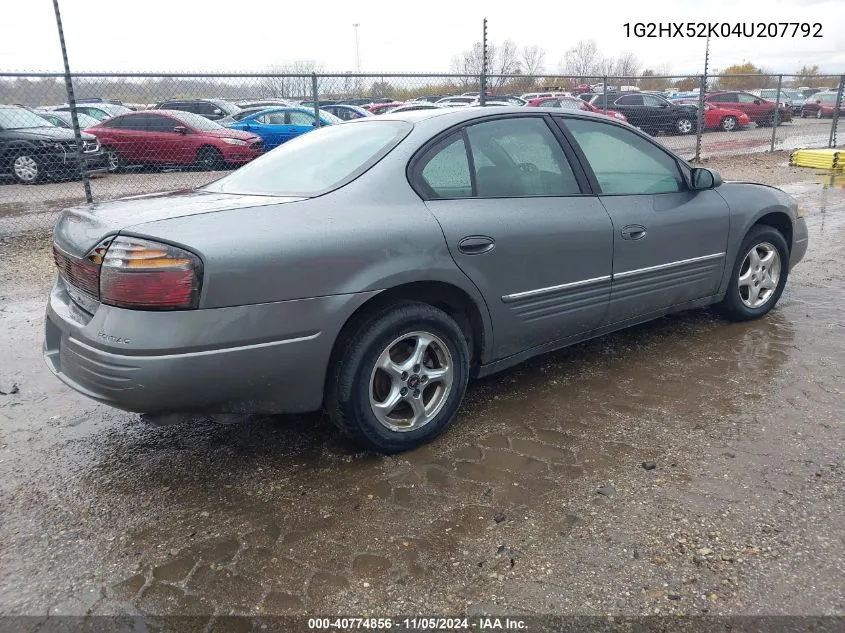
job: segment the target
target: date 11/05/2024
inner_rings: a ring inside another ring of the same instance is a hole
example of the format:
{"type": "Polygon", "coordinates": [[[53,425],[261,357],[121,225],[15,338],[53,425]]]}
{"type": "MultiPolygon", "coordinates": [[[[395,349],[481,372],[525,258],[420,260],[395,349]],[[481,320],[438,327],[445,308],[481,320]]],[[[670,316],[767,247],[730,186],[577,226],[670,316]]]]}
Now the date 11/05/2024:
{"type": "Polygon", "coordinates": [[[822,23],[788,22],[739,22],[735,23],[725,22],[652,22],[648,23],[623,23],[626,37],[647,38],[695,38],[718,37],[724,38],[733,37],[764,38],[806,37],[822,38],[822,23]]]}

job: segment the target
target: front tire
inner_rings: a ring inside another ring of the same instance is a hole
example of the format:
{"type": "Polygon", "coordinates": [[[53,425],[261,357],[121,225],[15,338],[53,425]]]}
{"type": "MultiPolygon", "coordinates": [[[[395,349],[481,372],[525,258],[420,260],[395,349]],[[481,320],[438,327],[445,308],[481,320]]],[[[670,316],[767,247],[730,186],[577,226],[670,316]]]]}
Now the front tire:
{"type": "Polygon", "coordinates": [[[736,117],[730,116],[725,116],[720,123],[720,127],[723,131],[728,132],[737,131],[738,127],[738,121],[736,117]]]}
{"type": "Polygon", "coordinates": [[[748,233],[743,241],[731,274],[731,279],[725,297],[717,307],[729,320],[742,321],[760,318],[769,312],[777,303],[787,282],[789,262],[789,248],[783,235],[775,228],[765,225],[755,225],[748,233]]]}
{"type": "Polygon", "coordinates": [[[198,151],[196,161],[199,166],[206,170],[213,171],[222,170],[225,166],[225,161],[220,151],[213,147],[207,146],[202,148],[198,151]]]}
{"type": "Polygon", "coordinates": [[[41,159],[39,156],[26,152],[21,152],[14,157],[11,162],[11,171],[16,181],[21,184],[34,184],[40,181],[43,177],[43,167],[41,159]]]}
{"type": "Polygon", "coordinates": [[[430,305],[416,302],[402,302],[372,315],[344,334],[334,355],[326,389],[326,409],[333,422],[346,435],[365,448],[385,454],[397,453],[415,448],[435,438],[447,428],[455,416],[465,393],[469,375],[469,349],[466,338],[458,324],[446,313],[430,305]]]}

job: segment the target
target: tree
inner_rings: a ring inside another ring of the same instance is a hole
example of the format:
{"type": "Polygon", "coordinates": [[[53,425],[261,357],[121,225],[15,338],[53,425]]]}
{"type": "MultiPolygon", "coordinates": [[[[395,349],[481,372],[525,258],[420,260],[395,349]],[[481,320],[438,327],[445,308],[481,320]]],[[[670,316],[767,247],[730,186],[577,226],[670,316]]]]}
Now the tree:
{"type": "Polygon", "coordinates": [[[598,50],[597,43],[593,40],[579,40],[575,46],[566,51],[564,58],[561,64],[563,74],[575,76],[581,80],[602,75],[603,66],[604,60],[598,50]]]}
{"type": "Polygon", "coordinates": [[[690,76],[676,82],[675,86],[677,90],[682,91],[690,91],[700,89],[701,85],[701,78],[694,76],[690,76]]]}
{"type": "Polygon", "coordinates": [[[638,58],[633,53],[627,52],[622,54],[617,58],[608,58],[604,60],[604,75],[611,75],[622,78],[629,78],[637,76],[640,72],[641,64],[638,58]]]}
{"type": "Polygon", "coordinates": [[[314,73],[318,73],[323,69],[316,62],[308,60],[299,60],[276,66],[271,67],[268,72],[273,74],[264,78],[259,88],[266,94],[256,95],[267,98],[277,97],[282,98],[290,97],[295,98],[310,97],[312,93],[312,83],[310,75],[314,73]]]}
{"type": "Polygon", "coordinates": [[[520,62],[521,72],[526,75],[532,76],[537,76],[543,73],[546,52],[544,48],[535,45],[525,46],[521,49],[520,62]]]}
{"type": "Polygon", "coordinates": [[[378,98],[392,98],[394,90],[393,86],[388,81],[377,81],[372,84],[370,91],[371,95],[378,98]]]}
{"type": "Polygon", "coordinates": [[[722,71],[721,75],[718,79],[718,88],[725,90],[757,90],[762,88],[773,87],[777,86],[777,80],[776,76],[766,74],[765,70],[757,67],[752,62],[745,62],[743,63],[730,66],[722,71]]]}
{"type": "Polygon", "coordinates": [[[792,82],[795,87],[803,86],[810,87],[819,87],[824,86],[827,80],[823,77],[819,77],[819,69],[818,65],[807,66],[805,65],[797,72],[792,82]]]}
{"type": "MultiPolygon", "coordinates": [[[[492,91],[502,87],[507,81],[507,77],[498,77],[494,75],[511,75],[520,73],[520,64],[519,55],[515,42],[506,39],[501,45],[494,43],[488,44],[488,54],[487,73],[494,76],[488,80],[488,86],[492,91]]],[[[452,72],[466,76],[458,79],[463,87],[476,86],[481,75],[483,64],[483,46],[481,42],[475,42],[471,48],[454,57],[452,61],[452,72]]]]}
{"type": "Polygon", "coordinates": [[[667,89],[671,84],[671,80],[667,78],[659,76],[657,75],[665,75],[664,69],[659,69],[656,71],[651,69],[647,69],[642,72],[641,78],[638,83],[641,90],[648,90],[661,91],[667,89]]]}

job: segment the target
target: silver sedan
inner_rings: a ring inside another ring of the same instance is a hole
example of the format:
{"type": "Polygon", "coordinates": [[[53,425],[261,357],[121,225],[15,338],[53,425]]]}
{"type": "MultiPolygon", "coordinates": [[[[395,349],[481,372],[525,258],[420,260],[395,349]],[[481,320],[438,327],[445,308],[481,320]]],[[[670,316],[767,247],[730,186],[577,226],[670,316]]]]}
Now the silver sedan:
{"type": "Polygon", "coordinates": [[[470,378],[494,373],[536,355],[681,310],[714,305],[730,320],[761,318],[777,304],[791,269],[807,252],[807,233],[800,206],[782,190],[757,184],[725,182],[712,170],[694,167],[631,127],[591,113],[556,109],[503,107],[445,109],[389,114],[324,128],[297,138],[219,180],[193,191],[148,195],[63,211],[54,231],[54,253],[59,272],[47,306],[44,353],[48,366],[61,380],[83,394],[123,409],[144,412],[303,412],[325,408],[340,430],[370,449],[388,453],[410,449],[440,434],[456,415],[470,378]]]}

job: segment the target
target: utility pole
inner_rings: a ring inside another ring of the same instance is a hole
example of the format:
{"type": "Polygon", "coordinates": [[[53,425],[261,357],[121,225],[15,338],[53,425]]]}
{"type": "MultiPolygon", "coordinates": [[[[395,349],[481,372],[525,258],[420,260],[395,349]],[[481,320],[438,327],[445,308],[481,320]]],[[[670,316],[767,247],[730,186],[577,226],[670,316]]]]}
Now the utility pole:
{"type": "Polygon", "coordinates": [[[64,36],[58,0],[53,0],[55,16],[63,59],[66,90],[70,109],[72,125],[77,149],[78,165],[82,179],[86,200],[89,203],[93,202],[89,176],[83,153],[81,132],[76,109],[76,105],[64,36]]]}
{"type": "Polygon", "coordinates": [[[356,94],[360,97],[361,87],[361,80],[360,76],[361,68],[359,38],[359,31],[360,23],[353,23],[353,25],[355,36],[355,66],[356,78],[355,82],[356,88],[356,94]]]}

